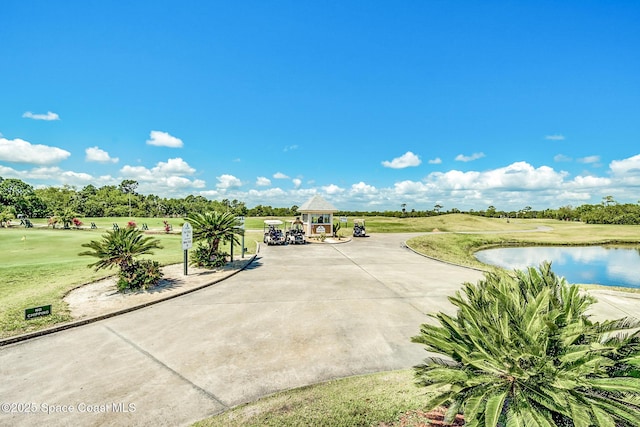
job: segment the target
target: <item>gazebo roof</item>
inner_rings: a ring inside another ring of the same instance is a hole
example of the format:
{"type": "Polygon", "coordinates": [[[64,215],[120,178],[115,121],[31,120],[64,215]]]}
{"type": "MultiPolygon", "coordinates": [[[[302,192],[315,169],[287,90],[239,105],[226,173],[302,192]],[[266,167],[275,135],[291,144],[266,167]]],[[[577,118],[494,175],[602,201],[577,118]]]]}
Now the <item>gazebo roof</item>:
{"type": "Polygon", "coordinates": [[[330,213],[339,211],[334,206],[319,195],[314,195],[314,196],[297,209],[300,212],[313,212],[330,213]]]}

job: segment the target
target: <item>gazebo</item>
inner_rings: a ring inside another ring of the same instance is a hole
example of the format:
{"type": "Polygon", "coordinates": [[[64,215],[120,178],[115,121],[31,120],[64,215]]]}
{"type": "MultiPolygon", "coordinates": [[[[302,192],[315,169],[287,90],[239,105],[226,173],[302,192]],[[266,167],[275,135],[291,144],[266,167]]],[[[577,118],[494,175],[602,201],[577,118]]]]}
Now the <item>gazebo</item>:
{"type": "Polygon", "coordinates": [[[325,234],[331,236],[333,235],[333,214],[339,210],[319,195],[315,195],[301,206],[297,209],[302,215],[303,228],[306,236],[325,234]]]}

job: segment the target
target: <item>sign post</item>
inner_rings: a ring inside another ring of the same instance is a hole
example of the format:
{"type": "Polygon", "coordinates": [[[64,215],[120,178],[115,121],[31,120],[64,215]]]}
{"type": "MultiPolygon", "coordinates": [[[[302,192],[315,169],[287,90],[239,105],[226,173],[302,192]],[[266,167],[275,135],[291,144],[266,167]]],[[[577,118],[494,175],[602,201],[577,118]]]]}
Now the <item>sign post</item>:
{"type": "MultiPolygon", "coordinates": [[[[245,226],[245,217],[243,216],[239,216],[235,219],[240,223],[239,228],[240,228],[244,230],[245,226]]],[[[241,257],[244,258],[245,251],[245,247],[244,232],[241,237],[241,257]]]]}
{"type": "Polygon", "coordinates": [[[184,275],[188,275],[188,249],[192,249],[193,235],[192,228],[189,222],[185,222],[182,228],[182,248],[184,252],[184,275]]]}

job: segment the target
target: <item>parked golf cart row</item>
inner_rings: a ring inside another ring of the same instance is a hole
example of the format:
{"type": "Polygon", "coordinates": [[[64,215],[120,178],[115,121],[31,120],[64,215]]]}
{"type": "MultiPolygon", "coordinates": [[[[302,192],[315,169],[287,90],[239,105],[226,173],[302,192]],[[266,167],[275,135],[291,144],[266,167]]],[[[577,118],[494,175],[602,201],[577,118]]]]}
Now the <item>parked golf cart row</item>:
{"type": "MultiPolygon", "coordinates": [[[[263,243],[269,245],[302,244],[307,243],[302,222],[298,217],[295,221],[291,221],[285,232],[283,229],[283,221],[275,219],[264,220],[263,234],[264,232],[263,243]]],[[[365,219],[354,219],[353,233],[353,237],[366,237],[365,219]]]]}
{"type": "Polygon", "coordinates": [[[263,242],[269,245],[301,244],[306,244],[304,232],[302,226],[302,222],[298,219],[291,222],[291,223],[286,231],[282,231],[283,223],[281,220],[264,220],[264,233],[263,242]]]}

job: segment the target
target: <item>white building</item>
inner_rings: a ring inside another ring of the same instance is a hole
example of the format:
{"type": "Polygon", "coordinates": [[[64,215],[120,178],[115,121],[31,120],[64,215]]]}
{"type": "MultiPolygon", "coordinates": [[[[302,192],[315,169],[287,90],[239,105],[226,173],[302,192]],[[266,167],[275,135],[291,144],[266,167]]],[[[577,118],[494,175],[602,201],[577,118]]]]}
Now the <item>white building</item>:
{"type": "Polygon", "coordinates": [[[333,236],[333,214],[339,210],[319,195],[315,195],[301,206],[297,209],[302,215],[303,228],[307,236],[324,234],[328,236],[333,236]]]}

